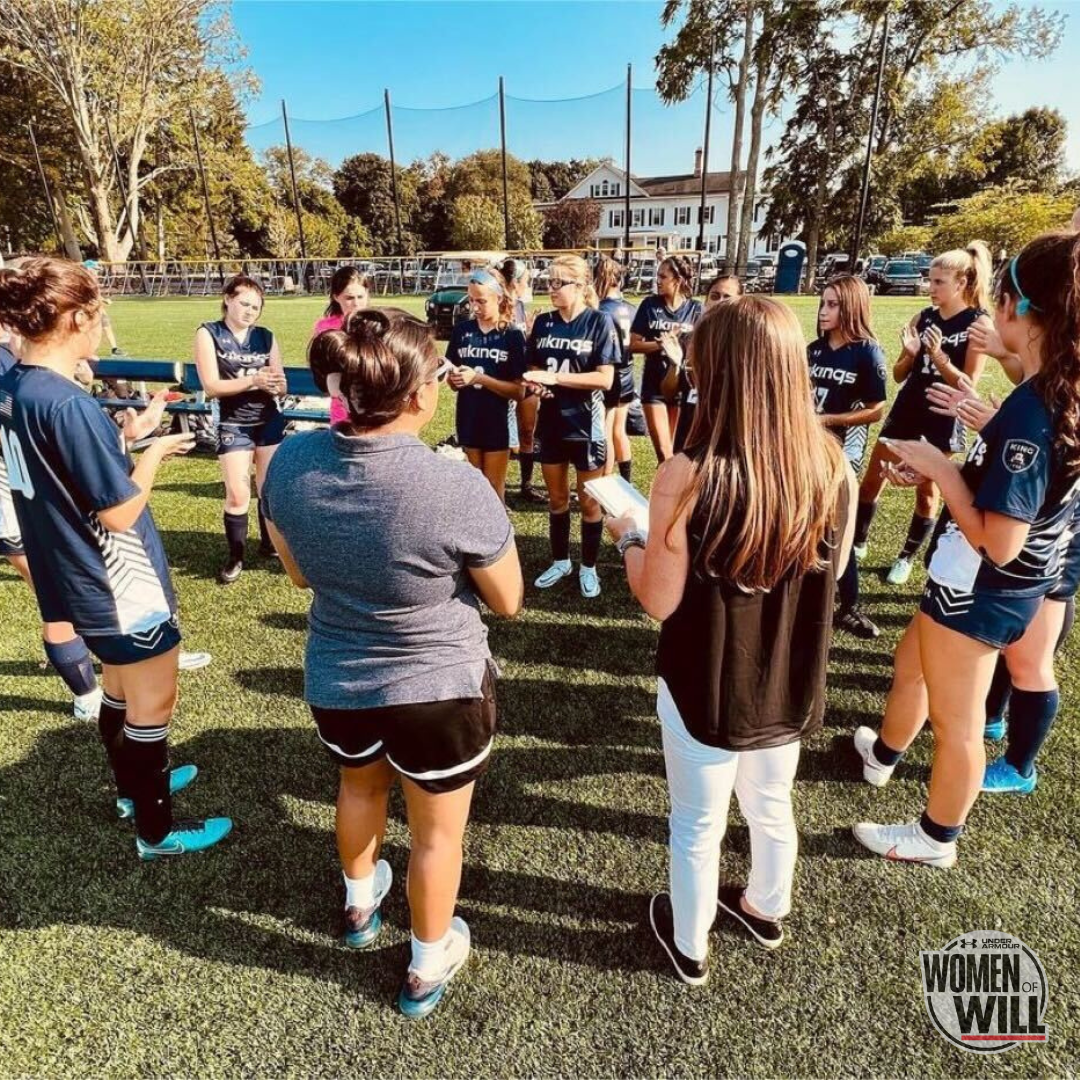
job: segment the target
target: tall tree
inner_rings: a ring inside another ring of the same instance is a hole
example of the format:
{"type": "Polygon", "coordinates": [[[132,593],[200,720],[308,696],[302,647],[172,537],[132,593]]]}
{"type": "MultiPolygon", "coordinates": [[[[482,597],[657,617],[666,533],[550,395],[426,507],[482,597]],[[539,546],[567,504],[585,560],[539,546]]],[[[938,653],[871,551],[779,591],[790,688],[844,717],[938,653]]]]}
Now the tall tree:
{"type": "MultiPolygon", "coordinates": [[[[389,160],[375,153],[363,153],[348,158],[333,172],[332,185],[337,199],[348,214],[358,218],[368,231],[373,251],[378,255],[398,254],[398,246],[389,160]]],[[[423,172],[398,166],[395,171],[406,250],[410,252],[417,249],[416,234],[409,227],[419,208],[418,189],[423,172]]]]}
{"type": "Polygon", "coordinates": [[[188,106],[201,100],[208,71],[226,67],[239,83],[250,77],[236,65],[235,38],[226,12],[209,0],[0,0],[0,62],[24,70],[66,117],[73,150],[81,167],[83,195],[95,244],[104,258],[124,259],[130,250],[139,221],[142,190],[154,179],[154,170],[143,168],[149,142],[160,121],[185,112],[188,106]],[[108,120],[115,141],[125,149],[128,197],[119,216],[114,209],[114,168],[104,126],[108,120]]]}

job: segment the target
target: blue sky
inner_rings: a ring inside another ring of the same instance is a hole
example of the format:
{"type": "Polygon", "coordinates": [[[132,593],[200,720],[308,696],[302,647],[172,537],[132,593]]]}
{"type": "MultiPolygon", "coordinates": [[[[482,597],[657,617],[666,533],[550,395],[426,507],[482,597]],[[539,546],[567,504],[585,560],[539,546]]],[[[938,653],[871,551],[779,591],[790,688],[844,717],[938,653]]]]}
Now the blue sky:
{"type": "MultiPolygon", "coordinates": [[[[237,0],[233,19],[263,90],[249,105],[250,141],[258,149],[281,141],[280,98],[287,98],[294,143],[334,161],[363,149],[386,153],[382,91],[391,88],[397,157],[402,163],[440,148],[454,157],[498,143],[497,78],[506,78],[508,141],[511,151],[521,157],[615,156],[621,162],[626,64],[632,62],[634,75],[634,173],[690,172],[694,148],[702,142],[704,93],[681,106],[665,110],[653,91],[654,56],[668,35],[660,25],[658,0],[542,0],[407,2],[352,2],[348,0],[237,0]],[[346,117],[356,118],[332,126],[323,121],[346,117]],[[553,101],[541,106],[524,99],[553,101]]],[[[1065,38],[1054,58],[1038,63],[1012,63],[1004,68],[995,86],[996,109],[1003,115],[1037,104],[1061,109],[1070,123],[1069,166],[1080,172],[1080,94],[1075,75],[1080,65],[1080,2],[1050,4],[1069,15],[1065,38]]],[[[725,168],[730,145],[730,111],[723,100],[714,112],[711,169],[725,168]]]]}

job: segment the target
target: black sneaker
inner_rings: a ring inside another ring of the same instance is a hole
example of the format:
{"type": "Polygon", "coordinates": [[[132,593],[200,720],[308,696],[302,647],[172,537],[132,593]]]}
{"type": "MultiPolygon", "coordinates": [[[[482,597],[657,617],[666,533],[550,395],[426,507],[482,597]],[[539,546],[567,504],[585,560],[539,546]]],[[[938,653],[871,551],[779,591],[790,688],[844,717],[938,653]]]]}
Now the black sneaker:
{"type": "Polygon", "coordinates": [[[222,584],[230,584],[235,582],[239,577],[243,570],[243,564],[242,560],[234,561],[230,559],[223,564],[218,573],[218,582],[222,584]]]}
{"type": "Polygon", "coordinates": [[[546,504],[548,501],[546,493],[538,490],[531,484],[520,487],[520,495],[523,500],[530,503],[541,504],[546,504]]]}
{"type": "Polygon", "coordinates": [[[682,954],[675,944],[674,938],[673,915],[670,897],[667,892],[660,892],[651,897],[649,913],[650,923],[656,937],[672,962],[677,977],[685,983],[692,985],[702,985],[708,981],[708,968],[707,961],[695,961],[682,954]]]}
{"type": "Polygon", "coordinates": [[[722,885],[719,890],[718,899],[719,910],[738,922],[747,930],[760,945],[769,950],[775,949],[781,945],[784,939],[782,922],[762,919],[750,914],[743,909],[741,901],[746,889],[739,885],[722,885]]]}
{"type": "Polygon", "coordinates": [[[857,607],[837,612],[834,621],[834,626],[846,631],[859,638],[870,640],[878,638],[881,632],[878,626],[874,623],[857,607]]]}

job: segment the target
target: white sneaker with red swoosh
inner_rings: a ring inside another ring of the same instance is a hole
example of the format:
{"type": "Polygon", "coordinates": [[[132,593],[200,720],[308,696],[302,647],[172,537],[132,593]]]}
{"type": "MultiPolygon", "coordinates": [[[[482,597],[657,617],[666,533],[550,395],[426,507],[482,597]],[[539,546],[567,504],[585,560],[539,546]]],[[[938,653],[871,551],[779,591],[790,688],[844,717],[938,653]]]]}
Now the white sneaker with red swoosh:
{"type": "Polygon", "coordinates": [[[957,857],[956,842],[940,843],[927,835],[918,821],[908,823],[887,825],[864,822],[856,824],[853,828],[854,837],[872,852],[895,861],[920,863],[940,868],[948,868],[954,865],[957,857]]]}

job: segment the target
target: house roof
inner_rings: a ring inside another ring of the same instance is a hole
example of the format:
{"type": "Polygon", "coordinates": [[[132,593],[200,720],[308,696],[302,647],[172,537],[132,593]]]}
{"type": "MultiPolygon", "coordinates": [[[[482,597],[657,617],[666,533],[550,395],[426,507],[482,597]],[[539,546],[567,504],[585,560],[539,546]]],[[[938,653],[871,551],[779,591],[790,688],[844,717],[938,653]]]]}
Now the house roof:
{"type": "MultiPolygon", "coordinates": [[[[697,194],[701,191],[701,176],[690,173],[665,176],[637,178],[637,183],[651,196],[675,196],[697,194]]],[[[710,171],[707,175],[706,190],[709,194],[725,193],[731,190],[731,171],[714,172],[710,171]]]]}

